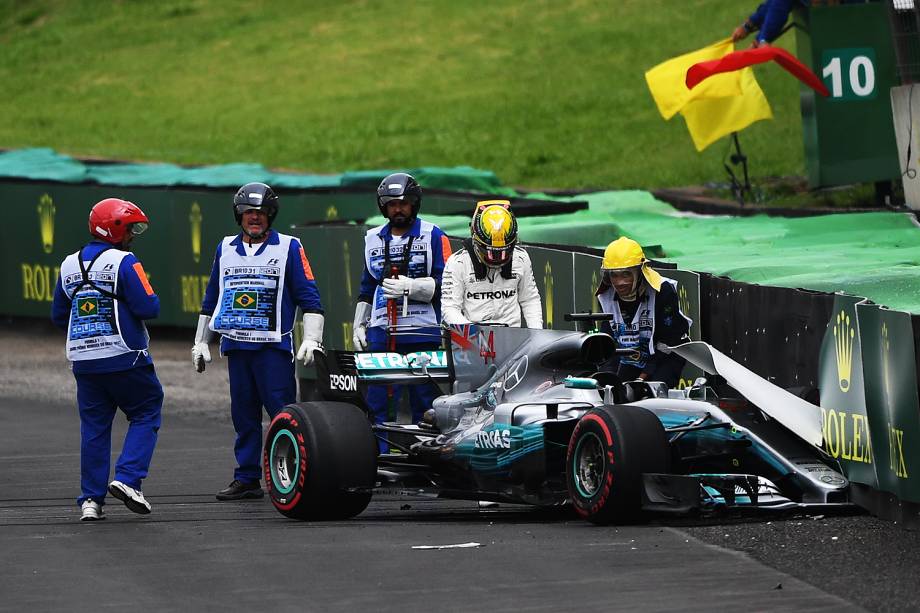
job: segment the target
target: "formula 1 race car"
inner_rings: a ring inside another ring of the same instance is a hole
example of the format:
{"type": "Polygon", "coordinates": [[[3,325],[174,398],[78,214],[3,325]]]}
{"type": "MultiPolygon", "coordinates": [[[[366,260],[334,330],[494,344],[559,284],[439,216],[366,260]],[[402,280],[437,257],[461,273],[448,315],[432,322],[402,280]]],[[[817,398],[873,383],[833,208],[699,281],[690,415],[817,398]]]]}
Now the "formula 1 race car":
{"type": "MultiPolygon", "coordinates": [[[[701,512],[732,508],[776,509],[849,505],[849,483],[820,448],[822,440],[820,408],[757,376],[703,342],[691,342],[676,347],[658,346],[659,351],[673,351],[725,383],[733,396],[719,398],[702,377],[687,389],[668,389],[662,382],[620,381],[614,374],[600,369],[618,350],[611,336],[593,331],[559,331],[468,325],[445,328],[443,349],[410,354],[330,351],[316,354],[318,383],[325,400],[288,405],[271,423],[264,446],[265,478],[273,505],[285,516],[301,519],[344,519],[363,512],[376,489],[451,498],[548,506],[570,503],[580,515],[595,524],[634,520],[646,512],[701,512]],[[372,424],[361,391],[368,384],[435,384],[446,390],[419,424],[372,424]],[[377,438],[386,439],[393,452],[378,453],[377,438]]],[[[610,316],[578,313],[566,318],[589,323],[610,316]]]]}

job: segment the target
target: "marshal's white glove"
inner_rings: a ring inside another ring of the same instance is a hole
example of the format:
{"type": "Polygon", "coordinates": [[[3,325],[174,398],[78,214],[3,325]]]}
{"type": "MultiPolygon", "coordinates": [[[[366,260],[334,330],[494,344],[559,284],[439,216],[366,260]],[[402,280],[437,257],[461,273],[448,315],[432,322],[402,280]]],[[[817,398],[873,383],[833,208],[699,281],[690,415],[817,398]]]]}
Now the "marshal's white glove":
{"type": "Polygon", "coordinates": [[[358,302],[356,306],[353,327],[353,346],[356,351],[362,351],[367,348],[366,331],[367,325],[372,309],[370,304],[366,302],[358,302]]]}
{"type": "Polygon", "coordinates": [[[322,343],[324,324],[324,315],[317,313],[303,313],[303,340],[296,355],[296,360],[303,360],[304,366],[310,366],[314,361],[314,351],[318,349],[322,349],[322,343]]]}
{"type": "Polygon", "coordinates": [[[388,278],[383,280],[382,287],[384,296],[388,299],[402,299],[407,293],[410,300],[421,302],[430,302],[434,296],[436,284],[434,278],[430,277],[415,278],[415,279],[401,275],[396,278],[388,278]]]}
{"type": "Polygon", "coordinates": [[[194,365],[199,373],[205,371],[205,363],[211,363],[212,360],[208,344],[212,338],[214,333],[208,328],[211,317],[206,315],[199,315],[194,343],[191,352],[194,365]]]}

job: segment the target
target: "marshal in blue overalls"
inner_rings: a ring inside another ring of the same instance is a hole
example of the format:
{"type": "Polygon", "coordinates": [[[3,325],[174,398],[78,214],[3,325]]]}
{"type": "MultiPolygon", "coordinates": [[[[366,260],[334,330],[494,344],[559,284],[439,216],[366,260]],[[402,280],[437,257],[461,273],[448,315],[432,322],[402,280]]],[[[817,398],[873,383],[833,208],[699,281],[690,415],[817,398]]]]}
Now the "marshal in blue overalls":
{"type": "Polygon", "coordinates": [[[297,307],[303,311],[304,340],[296,357],[312,363],[314,349],[321,345],[323,330],[323,312],[318,289],[303,246],[297,238],[277,232],[269,227],[278,211],[278,198],[268,185],[250,182],[239,189],[234,199],[235,217],[242,230],[238,235],[225,237],[217,247],[210,277],[203,300],[195,344],[192,350],[194,363],[211,361],[207,341],[212,333],[221,334],[220,354],[227,356],[231,399],[231,414],[236,434],[234,449],[237,465],[232,483],[217,495],[219,501],[261,497],[262,407],[272,419],[286,405],[296,401],[295,355],[292,336],[297,307]]]}
{"type": "Polygon", "coordinates": [[[157,317],[161,305],[138,259],[128,250],[133,237],[147,229],[148,219],[142,210],[131,202],[110,198],[97,203],[90,214],[90,232],[96,238],[62,262],[53,297],[51,318],[54,324],[67,331],[66,353],[73,366],[81,424],[81,493],[78,499],[85,521],[104,519],[103,510],[110,470],[111,428],[117,409],[125,413],[129,423],[122,450],[115,467],[115,480],[108,484],[108,491],[120,498],[133,512],[150,513],[150,508],[141,491],[141,482],[147,475],[158,436],[164,395],[148,350],[149,337],[143,321],[157,317]]]}

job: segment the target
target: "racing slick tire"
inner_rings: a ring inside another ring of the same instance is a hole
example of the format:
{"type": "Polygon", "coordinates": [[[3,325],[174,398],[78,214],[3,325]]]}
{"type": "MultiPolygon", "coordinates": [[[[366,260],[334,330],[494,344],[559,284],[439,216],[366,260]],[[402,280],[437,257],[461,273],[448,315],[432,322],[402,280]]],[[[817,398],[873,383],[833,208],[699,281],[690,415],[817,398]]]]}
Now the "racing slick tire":
{"type": "Polygon", "coordinates": [[[327,520],[346,519],[361,513],[369,504],[376,477],[376,445],[366,414],[354,405],[337,402],[316,401],[287,405],[272,421],[266,437],[263,454],[263,467],[271,501],[277,510],[287,517],[305,520],[327,520]]]}
{"type": "Polygon", "coordinates": [[[576,512],[584,518],[596,524],[635,521],[639,516],[642,500],[642,473],[670,473],[670,452],[668,440],[660,420],[651,412],[641,407],[626,405],[608,405],[591,410],[579,420],[569,441],[566,462],[566,477],[569,494],[576,512]]]}

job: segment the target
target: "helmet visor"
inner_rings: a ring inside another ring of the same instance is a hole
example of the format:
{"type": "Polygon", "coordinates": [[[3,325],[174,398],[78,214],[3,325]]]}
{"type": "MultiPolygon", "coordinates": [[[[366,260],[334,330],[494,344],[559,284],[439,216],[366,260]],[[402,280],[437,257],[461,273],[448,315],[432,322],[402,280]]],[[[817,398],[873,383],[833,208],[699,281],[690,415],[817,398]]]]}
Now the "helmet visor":
{"type": "Polygon", "coordinates": [[[241,215],[248,211],[257,211],[266,212],[261,205],[256,206],[248,204],[235,204],[234,207],[237,214],[241,215]]]}
{"type": "Polygon", "coordinates": [[[145,232],[148,228],[148,224],[144,222],[135,222],[130,225],[129,230],[132,235],[137,236],[145,232]]]}
{"type": "Polygon", "coordinates": [[[474,250],[479,260],[486,265],[492,267],[501,267],[510,261],[514,248],[514,244],[501,247],[495,247],[483,245],[474,241],[474,250]]]}
{"type": "Polygon", "coordinates": [[[406,195],[402,195],[398,196],[378,196],[378,202],[380,206],[385,206],[391,202],[399,202],[404,201],[412,203],[412,199],[411,199],[406,195]]]}

